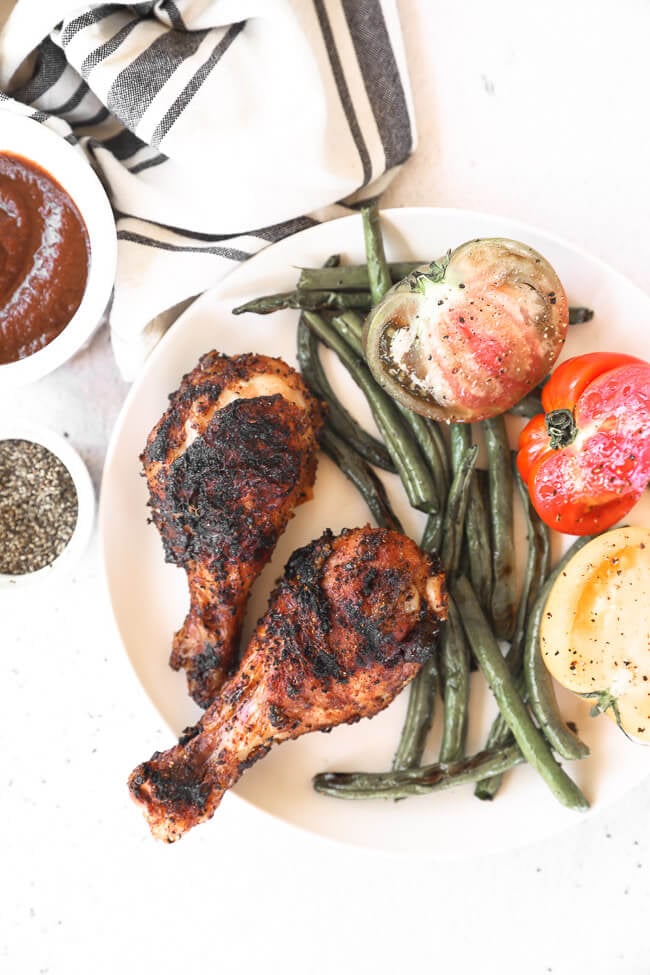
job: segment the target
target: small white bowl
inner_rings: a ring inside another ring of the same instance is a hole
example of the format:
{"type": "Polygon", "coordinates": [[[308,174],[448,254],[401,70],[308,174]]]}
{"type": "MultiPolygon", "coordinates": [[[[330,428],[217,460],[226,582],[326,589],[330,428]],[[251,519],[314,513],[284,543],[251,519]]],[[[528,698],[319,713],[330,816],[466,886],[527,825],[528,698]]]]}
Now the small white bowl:
{"type": "Polygon", "coordinates": [[[57,575],[69,572],[78,562],[83,555],[91,538],[95,521],[96,501],[94,487],[87,467],[77,452],[64,437],[46,428],[26,423],[0,423],[0,442],[8,440],[23,440],[41,445],[57,457],[70,473],[77,494],[77,520],[69,542],[56,559],[50,564],[32,572],[14,575],[0,573],[0,591],[11,587],[43,582],[57,575]]]}
{"type": "Polygon", "coordinates": [[[90,255],[88,275],[85,292],[76,313],[59,335],[46,346],[29,356],[14,362],[0,364],[0,390],[11,389],[36,381],[63,364],[85,345],[99,325],[108,307],[114,284],[117,256],[117,240],[114,220],[106,192],[92,168],[81,152],[43,124],[0,108],[0,153],[9,153],[33,162],[48,173],[71,197],[84,220],[89,235],[90,255]]]}

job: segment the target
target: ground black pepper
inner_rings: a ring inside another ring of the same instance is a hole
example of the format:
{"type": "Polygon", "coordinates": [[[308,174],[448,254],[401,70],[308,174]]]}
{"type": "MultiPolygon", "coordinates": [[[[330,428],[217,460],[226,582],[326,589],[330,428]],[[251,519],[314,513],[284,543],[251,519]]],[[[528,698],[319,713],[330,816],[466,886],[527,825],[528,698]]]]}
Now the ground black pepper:
{"type": "Polygon", "coordinates": [[[78,501],[75,486],[68,469],[54,454],[42,445],[27,440],[1,440],[0,445],[0,574],[20,575],[32,572],[51,564],[69,543],[77,521],[78,501]]]}

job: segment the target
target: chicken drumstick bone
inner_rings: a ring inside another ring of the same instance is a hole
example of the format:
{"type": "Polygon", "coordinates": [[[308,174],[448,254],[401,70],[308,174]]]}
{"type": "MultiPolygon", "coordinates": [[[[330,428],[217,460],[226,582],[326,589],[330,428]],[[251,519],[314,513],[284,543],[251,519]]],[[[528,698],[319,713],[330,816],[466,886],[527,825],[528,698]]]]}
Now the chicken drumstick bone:
{"type": "Polygon", "coordinates": [[[447,615],[444,575],[411,539],[393,531],[368,527],[346,530],[336,538],[329,532],[293,554],[244,655],[239,668],[194,728],[187,729],[177,745],[165,752],[158,752],[134,770],[128,782],[133,799],[141,806],[154,836],[172,843],[193,826],[212,817],[223,796],[248,766],[267,753],[272,744],[374,715],[386,707],[434,651],[440,622],[447,615]]]}
{"type": "Polygon", "coordinates": [[[141,458],[149,488],[152,517],[162,537],[166,561],[186,568],[191,604],[185,621],[174,638],[170,664],[175,670],[185,668],[191,697],[204,708],[211,702],[235,664],[245,608],[252,583],[268,561],[296,506],[311,498],[317,463],[317,436],[323,421],[321,405],[313,397],[299,375],[281,359],[251,354],[230,357],[212,351],[202,357],[197,367],[184,377],[179,389],[170,397],[170,405],[149,436],[141,458]]]}

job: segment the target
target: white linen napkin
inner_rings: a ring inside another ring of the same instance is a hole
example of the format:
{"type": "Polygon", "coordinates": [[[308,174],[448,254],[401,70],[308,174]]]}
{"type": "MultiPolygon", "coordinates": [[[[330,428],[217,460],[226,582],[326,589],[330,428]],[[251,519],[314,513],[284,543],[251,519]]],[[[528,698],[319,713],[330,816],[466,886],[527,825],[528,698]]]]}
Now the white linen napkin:
{"type": "Polygon", "coordinates": [[[189,300],[223,278],[234,266],[275,241],[377,195],[415,146],[415,125],[395,0],[153,0],[137,3],[81,3],[70,0],[18,0],[0,36],[0,126],[3,111],[18,111],[44,122],[85,153],[105,184],[115,213],[118,238],[118,269],[110,322],[114,353],[124,378],[134,379],[158,338],[189,300]]]}

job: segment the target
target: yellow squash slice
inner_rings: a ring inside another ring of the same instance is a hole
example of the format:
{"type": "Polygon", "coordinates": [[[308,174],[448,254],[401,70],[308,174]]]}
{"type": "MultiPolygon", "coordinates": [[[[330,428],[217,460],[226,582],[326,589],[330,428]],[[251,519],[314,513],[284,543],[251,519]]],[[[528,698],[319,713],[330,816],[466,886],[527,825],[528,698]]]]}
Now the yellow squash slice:
{"type": "Polygon", "coordinates": [[[593,714],[603,712],[615,720],[628,737],[641,742],[650,742],[650,528],[626,527],[606,532],[589,542],[573,557],[552,588],[544,612],[541,630],[541,648],[542,658],[553,677],[567,689],[594,700],[593,714]]]}

